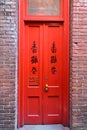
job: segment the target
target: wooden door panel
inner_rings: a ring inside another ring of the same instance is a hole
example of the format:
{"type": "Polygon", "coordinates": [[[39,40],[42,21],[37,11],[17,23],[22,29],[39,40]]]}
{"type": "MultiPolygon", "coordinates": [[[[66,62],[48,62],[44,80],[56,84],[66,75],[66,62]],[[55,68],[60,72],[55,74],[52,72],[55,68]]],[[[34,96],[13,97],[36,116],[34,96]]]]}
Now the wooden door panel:
{"type": "Polygon", "coordinates": [[[41,116],[40,109],[40,101],[41,103],[40,98],[39,96],[28,96],[27,101],[27,124],[35,124],[40,123],[40,114],[41,116]]]}
{"type": "Polygon", "coordinates": [[[49,66],[48,68],[49,82],[49,86],[56,86],[56,87],[61,85],[62,69],[62,26],[58,24],[53,24],[56,26],[51,26],[51,25],[47,27],[48,31],[48,35],[49,39],[47,39],[48,43],[48,55],[49,59],[48,66],[49,66]]]}
{"type": "Polygon", "coordinates": [[[47,84],[48,86],[48,90],[49,91],[45,92],[44,97],[44,111],[43,109],[44,117],[44,122],[45,124],[54,123],[61,123],[62,121],[62,25],[57,24],[53,23],[55,24],[50,24],[46,25],[45,30],[46,34],[45,32],[45,46],[47,53],[44,54],[45,57],[48,57],[46,58],[44,58],[44,63],[47,63],[45,64],[44,65],[44,88],[45,88],[47,84]],[[45,71],[46,70],[48,71],[45,71]]]}
{"type": "Polygon", "coordinates": [[[60,123],[60,118],[59,120],[60,116],[60,107],[59,109],[60,105],[60,97],[58,96],[52,95],[54,96],[48,96],[47,101],[48,99],[48,102],[46,106],[47,110],[47,117],[45,117],[45,119],[44,123],[47,124],[56,124],[60,123]]]}
{"type": "Polygon", "coordinates": [[[42,96],[41,94],[42,88],[41,84],[42,78],[41,74],[42,70],[42,62],[41,64],[40,59],[42,59],[41,55],[40,54],[41,48],[40,44],[42,44],[42,33],[43,33],[42,29],[42,25],[36,24],[29,24],[29,22],[26,26],[26,32],[25,30],[26,36],[25,35],[26,43],[26,48],[27,48],[25,52],[26,57],[26,61],[25,62],[27,67],[24,69],[26,69],[25,76],[26,76],[25,79],[26,84],[25,89],[25,124],[41,124],[42,122],[42,96]]]}
{"type": "Polygon", "coordinates": [[[29,60],[29,88],[31,85],[31,88],[35,88],[33,87],[35,86],[39,87],[39,84],[40,80],[39,82],[40,74],[39,76],[40,66],[40,61],[39,63],[40,59],[40,44],[41,40],[40,42],[41,38],[41,29],[40,31],[41,27],[38,25],[29,25],[29,51],[28,49],[29,53],[29,58],[28,56],[29,60]]]}

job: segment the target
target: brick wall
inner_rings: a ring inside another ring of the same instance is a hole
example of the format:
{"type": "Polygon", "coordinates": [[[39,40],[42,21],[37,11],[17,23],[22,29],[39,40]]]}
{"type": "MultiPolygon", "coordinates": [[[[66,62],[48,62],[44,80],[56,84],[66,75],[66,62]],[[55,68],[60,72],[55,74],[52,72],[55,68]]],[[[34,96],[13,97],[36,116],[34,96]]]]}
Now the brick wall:
{"type": "Polygon", "coordinates": [[[71,49],[70,47],[71,55],[71,98],[72,96],[71,101],[71,126],[72,130],[87,130],[87,0],[74,0],[72,1],[71,10],[71,49]]]}
{"type": "Polygon", "coordinates": [[[15,119],[16,109],[16,97],[15,95],[16,91],[16,64],[17,58],[16,54],[17,50],[17,10],[16,0],[0,0],[0,130],[13,130],[15,127],[16,117],[15,119]]]}

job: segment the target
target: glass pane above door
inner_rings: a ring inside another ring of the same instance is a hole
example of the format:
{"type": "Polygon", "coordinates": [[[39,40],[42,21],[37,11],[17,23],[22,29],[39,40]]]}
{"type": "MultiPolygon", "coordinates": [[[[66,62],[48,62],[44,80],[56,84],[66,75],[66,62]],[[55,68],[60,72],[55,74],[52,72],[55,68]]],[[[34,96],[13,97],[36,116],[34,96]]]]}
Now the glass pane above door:
{"type": "Polygon", "coordinates": [[[41,16],[39,15],[43,16],[41,15],[46,16],[59,16],[60,14],[60,0],[28,0],[28,15],[38,15],[41,16]]]}

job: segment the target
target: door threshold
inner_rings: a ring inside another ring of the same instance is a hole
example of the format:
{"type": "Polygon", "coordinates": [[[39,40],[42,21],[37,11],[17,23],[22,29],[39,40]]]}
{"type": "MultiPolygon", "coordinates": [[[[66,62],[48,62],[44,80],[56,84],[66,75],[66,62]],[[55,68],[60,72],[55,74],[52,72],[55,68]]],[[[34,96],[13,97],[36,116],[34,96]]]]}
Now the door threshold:
{"type": "Polygon", "coordinates": [[[21,128],[17,129],[18,130],[71,130],[67,127],[62,126],[64,125],[58,124],[52,124],[48,125],[25,125],[21,128]]]}

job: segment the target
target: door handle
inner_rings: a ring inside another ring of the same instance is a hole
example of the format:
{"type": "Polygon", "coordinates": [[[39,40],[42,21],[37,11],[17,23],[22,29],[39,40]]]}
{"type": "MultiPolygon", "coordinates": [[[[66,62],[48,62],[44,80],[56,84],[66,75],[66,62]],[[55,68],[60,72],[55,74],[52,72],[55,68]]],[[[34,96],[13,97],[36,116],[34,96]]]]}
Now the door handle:
{"type": "Polygon", "coordinates": [[[48,89],[48,84],[46,84],[45,88],[45,92],[48,92],[49,88],[48,89]]]}

